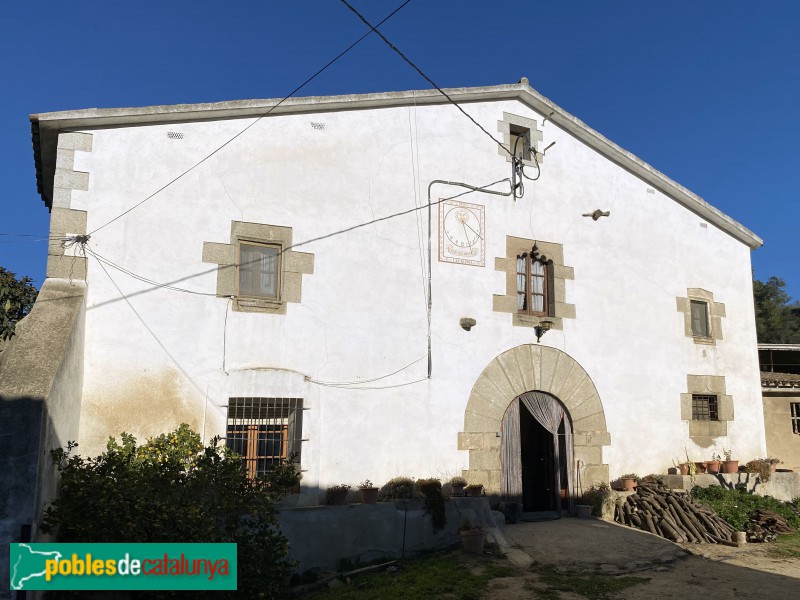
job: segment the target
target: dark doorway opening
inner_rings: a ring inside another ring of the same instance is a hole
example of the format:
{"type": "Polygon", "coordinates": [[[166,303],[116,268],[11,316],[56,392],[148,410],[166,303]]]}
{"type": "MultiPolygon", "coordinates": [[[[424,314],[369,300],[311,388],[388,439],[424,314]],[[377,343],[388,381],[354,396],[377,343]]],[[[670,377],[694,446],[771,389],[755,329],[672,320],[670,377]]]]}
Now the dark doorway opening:
{"type": "Polygon", "coordinates": [[[520,428],[522,483],[523,508],[524,512],[556,511],[554,490],[555,484],[555,462],[553,442],[553,435],[542,426],[525,407],[520,406],[520,428]]]}

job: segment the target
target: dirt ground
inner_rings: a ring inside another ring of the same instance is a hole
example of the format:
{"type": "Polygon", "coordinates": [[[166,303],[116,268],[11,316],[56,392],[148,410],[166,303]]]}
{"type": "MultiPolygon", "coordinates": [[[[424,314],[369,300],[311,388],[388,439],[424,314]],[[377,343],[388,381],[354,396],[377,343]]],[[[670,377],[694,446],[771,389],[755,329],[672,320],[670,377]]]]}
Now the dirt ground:
{"type": "MultiPolygon", "coordinates": [[[[493,579],[485,597],[489,600],[505,600],[536,597],[535,592],[549,588],[536,573],[543,565],[549,565],[558,571],[567,570],[582,578],[601,573],[615,578],[628,576],[644,578],[649,580],[613,593],[615,599],[686,599],[719,600],[768,598],[778,600],[800,598],[800,558],[782,559],[769,557],[767,544],[748,544],[742,547],[701,544],[677,545],[650,534],[598,520],[564,519],[553,523],[526,523],[508,527],[503,535],[513,550],[527,554],[533,564],[527,567],[513,551],[509,556],[518,568],[519,575],[493,579]]],[[[561,590],[558,595],[546,596],[563,600],[586,600],[585,596],[561,590]]]]}

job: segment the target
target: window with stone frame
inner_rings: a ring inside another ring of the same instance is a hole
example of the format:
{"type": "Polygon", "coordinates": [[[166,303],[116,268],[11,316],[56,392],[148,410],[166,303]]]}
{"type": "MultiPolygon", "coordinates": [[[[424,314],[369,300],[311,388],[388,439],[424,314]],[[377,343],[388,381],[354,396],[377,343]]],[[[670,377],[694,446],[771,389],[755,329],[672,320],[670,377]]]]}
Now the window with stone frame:
{"type": "Polygon", "coordinates": [[[530,252],[524,252],[517,256],[517,309],[519,313],[537,316],[553,316],[553,261],[540,253],[535,243],[530,252]]]}

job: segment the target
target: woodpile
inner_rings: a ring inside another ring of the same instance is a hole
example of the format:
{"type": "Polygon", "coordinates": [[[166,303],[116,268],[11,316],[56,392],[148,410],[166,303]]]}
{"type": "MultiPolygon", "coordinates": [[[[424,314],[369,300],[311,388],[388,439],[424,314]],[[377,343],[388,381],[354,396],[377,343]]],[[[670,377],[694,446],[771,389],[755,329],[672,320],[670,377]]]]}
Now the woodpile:
{"type": "Polygon", "coordinates": [[[750,526],[747,532],[747,538],[749,542],[770,542],[775,540],[779,534],[783,534],[794,533],[795,529],[790,526],[782,516],[774,512],[762,509],[758,509],[752,518],[750,526]]]}
{"type": "Polygon", "coordinates": [[[731,544],[736,530],[709,508],[696,502],[687,493],[677,493],[660,485],[639,483],[637,492],[627,497],[623,503],[618,503],[615,512],[615,520],[620,523],[649,532],[679,543],[710,543],[731,544]]]}

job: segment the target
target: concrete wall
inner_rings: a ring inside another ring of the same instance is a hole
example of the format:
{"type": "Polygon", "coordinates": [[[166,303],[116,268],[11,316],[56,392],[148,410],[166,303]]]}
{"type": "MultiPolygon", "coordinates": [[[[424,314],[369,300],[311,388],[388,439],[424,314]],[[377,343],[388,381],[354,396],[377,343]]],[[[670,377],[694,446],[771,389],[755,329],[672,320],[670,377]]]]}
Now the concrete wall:
{"type": "Polygon", "coordinates": [[[800,388],[790,389],[778,389],[770,388],[763,391],[763,406],[766,436],[767,452],[769,456],[779,458],[782,462],[779,467],[800,471],[800,435],[793,433],[790,403],[800,403],[800,388]]]}
{"type": "MultiPolygon", "coordinates": [[[[237,396],[304,398],[302,468],[307,489],[370,479],[379,484],[396,475],[447,477],[471,468],[467,451],[457,446],[470,393],[483,370],[505,351],[536,341],[531,327],[515,326],[512,314],[495,310],[494,297],[506,294],[506,273],[496,267],[506,256],[509,236],[559,244],[575,278],[563,280],[565,302],[576,311],[540,341],[568,355],[590,376],[602,404],[611,444],[598,449],[593,462],[607,465],[610,478],[629,471],[654,472],[687,449],[697,457],[733,447],[740,456],[765,454],[748,247],[642,180],[518,100],[470,102],[469,113],[490,132],[507,113],[536,121],[548,151],[538,182],[528,182],[521,200],[472,193],[460,199],[485,206],[485,267],[438,262],[438,212],[433,210],[432,312],[431,325],[433,377],[426,379],[428,320],[426,312],[427,211],[420,211],[298,246],[304,242],[424,204],[428,182],[439,179],[482,185],[510,176],[510,165],[494,144],[450,105],[434,105],[310,111],[264,119],[195,170],[120,219],[105,225],[251,123],[251,118],[93,129],[91,151],[74,152],[71,168],[89,182],[70,191],[69,211],[86,212],[85,231],[92,232],[89,249],[135,273],[198,293],[190,294],[152,286],[89,258],[84,393],[79,439],[83,452],[100,452],[108,436],[126,430],[141,436],[157,434],[186,421],[209,438],[224,433],[227,398],[237,396]],[[291,227],[295,250],[314,254],[313,273],[301,274],[300,302],[287,303],[284,315],[232,311],[227,298],[217,297],[217,266],[204,261],[204,244],[230,244],[232,221],[291,227]],[[680,410],[689,375],[723,377],[734,410],[724,435],[696,443],[680,410]],[[691,289],[707,290],[725,309],[719,340],[700,345],[685,334],[685,315],[676,307],[691,289]],[[612,212],[598,221],[581,216],[598,208],[612,212]],[[462,317],[473,317],[478,323],[469,333],[458,325],[462,317]]],[[[434,200],[463,190],[439,185],[433,188],[434,200]]],[[[512,401],[498,390],[497,404],[512,401]]]]}
{"type": "Polygon", "coordinates": [[[298,561],[297,571],[301,573],[309,569],[336,570],[344,560],[353,564],[366,563],[384,558],[390,559],[413,556],[422,552],[451,547],[461,542],[457,529],[466,516],[474,526],[503,528],[503,514],[490,512],[488,500],[480,498],[452,498],[446,502],[446,526],[438,531],[434,531],[430,515],[425,514],[421,500],[384,502],[373,505],[355,504],[344,506],[324,506],[281,509],[279,516],[281,531],[290,540],[289,558],[298,561]]]}
{"type": "Polygon", "coordinates": [[[36,522],[45,503],[55,496],[56,473],[50,461],[49,451],[78,438],[78,425],[83,378],[84,283],[47,278],[30,313],[24,320],[14,344],[6,352],[0,372],[0,492],[0,580],[8,581],[8,543],[20,540],[21,527],[30,526],[36,538],[36,522]]]}

